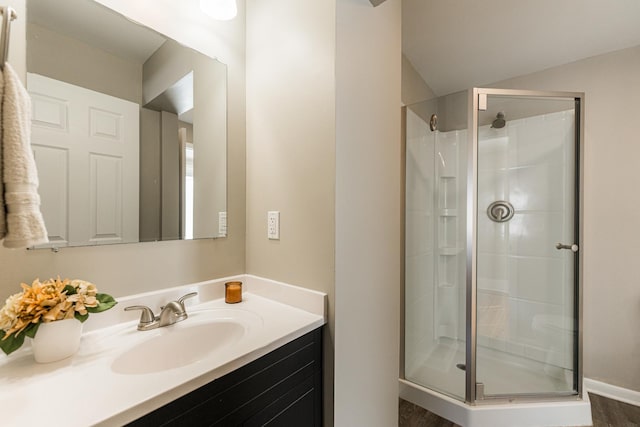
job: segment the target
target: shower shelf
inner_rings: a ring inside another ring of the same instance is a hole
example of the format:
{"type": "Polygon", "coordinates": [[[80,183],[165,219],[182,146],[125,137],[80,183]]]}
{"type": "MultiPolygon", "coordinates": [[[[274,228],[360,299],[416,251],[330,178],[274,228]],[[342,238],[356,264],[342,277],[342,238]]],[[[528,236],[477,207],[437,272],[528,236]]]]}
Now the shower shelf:
{"type": "Polygon", "coordinates": [[[454,217],[458,216],[458,210],[456,209],[440,209],[440,211],[439,215],[445,217],[454,217]]]}
{"type": "Polygon", "coordinates": [[[456,287],[456,284],[454,283],[450,283],[444,282],[446,283],[439,283],[438,286],[440,288],[452,288],[456,287]]]}
{"type": "Polygon", "coordinates": [[[452,247],[443,247],[439,249],[440,251],[440,255],[445,256],[454,256],[459,254],[462,252],[462,248],[452,247]]]}

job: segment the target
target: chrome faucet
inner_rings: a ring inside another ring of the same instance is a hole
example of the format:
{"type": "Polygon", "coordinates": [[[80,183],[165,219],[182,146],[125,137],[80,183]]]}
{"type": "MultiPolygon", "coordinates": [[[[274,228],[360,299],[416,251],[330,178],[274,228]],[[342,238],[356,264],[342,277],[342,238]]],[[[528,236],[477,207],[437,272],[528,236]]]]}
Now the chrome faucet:
{"type": "Polygon", "coordinates": [[[154,329],[160,327],[168,326],[184,320],[188,318],[184,303],[186,299],[196,296],[198,292],[193,292],[183,296],[176,301],[171,301],[161,308],[160,314],[156,317],[150,308],[142,305],[130,306],[124,308],[125,311],[138,310],[142,311],[139,323],[138,322],[137,330],[144,331],[154,329]]]}

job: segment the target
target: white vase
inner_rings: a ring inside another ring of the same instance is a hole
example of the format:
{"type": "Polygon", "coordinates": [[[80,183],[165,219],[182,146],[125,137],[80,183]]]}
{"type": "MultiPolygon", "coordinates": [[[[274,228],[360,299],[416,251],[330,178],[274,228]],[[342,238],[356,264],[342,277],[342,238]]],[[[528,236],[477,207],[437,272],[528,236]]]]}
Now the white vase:
{"type": "Polygon", "coordinates": [[[32,340],[32,348],[35,360],[39,363],[48,363],[61,360],[71,356],[78,350],[81,336],[83,323],[74,318],[45,323],[41,323],[38,328],[36,335],[32,340]]]}

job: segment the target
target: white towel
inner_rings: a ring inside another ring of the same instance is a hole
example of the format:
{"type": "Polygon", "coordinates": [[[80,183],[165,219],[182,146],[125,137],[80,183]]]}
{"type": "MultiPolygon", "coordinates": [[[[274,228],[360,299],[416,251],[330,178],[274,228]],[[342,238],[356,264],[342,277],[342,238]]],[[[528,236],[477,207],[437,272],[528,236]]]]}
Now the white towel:
{"type": "MultiPolygon", "coordinates": [[[[7,232],[6,219],[6,208],[4,200],[3,167],[3,146],[1,136],[1,120],[0,123],[0,240],[4,239],[7,232]]],[[[1,69],[0,71],[0,116],[1,114],[1,101],[3,97],[4,87],[4,76],[1,69]]]]}
{"type": "Polygon", "coordinates": [[[40,199],[37,190],[39,184],[34,156],[31,147],[31,105],[29,95],[9,63],[5,63],[0,82],[2,88],[2,115],[1,119],[2,128],[0,144],[2,155],[2,179],[4,186],[3,204],[0,215],[5,218],[0,219],[0,238],[4,237],[3,246],[10,248],[25,248],[48,242],[47,233],[42,215],[40,211],[40,199]]]}

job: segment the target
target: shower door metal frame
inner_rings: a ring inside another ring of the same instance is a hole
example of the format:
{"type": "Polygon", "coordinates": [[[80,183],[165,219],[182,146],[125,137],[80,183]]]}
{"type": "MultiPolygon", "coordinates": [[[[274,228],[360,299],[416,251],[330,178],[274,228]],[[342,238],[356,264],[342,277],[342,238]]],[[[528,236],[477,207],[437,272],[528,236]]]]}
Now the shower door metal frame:
{"type": "Polygon", "coordinates": [[[584,93],[576,92],[538,91],[489,88],[474,88],[469,91],[468,132],[470,147],[468,151],[466,249],[466,369],[465,402],[472,405],[550,400],[572,400],[583,399],[583,358],[582,354],[583,344],[583,276],[582,272],[583,258],[583,199],[582,195],[584,180],[584,93]],[[484,397],[483,387],[476,382],[477,367],[476,363],[477,349],[477,261],[476,256],[478,207],[477,202],[478,178],[478,116],[480,95],[488,95],[557,99],[574,99],[575,111],[575,147],[576,151],[575,166],[576,174],[574,231],[579,249],[574,259],[574,308],[575,334],[574,375],[577,393],[543,393],[521,394],[510,396],[484,397]]]}

